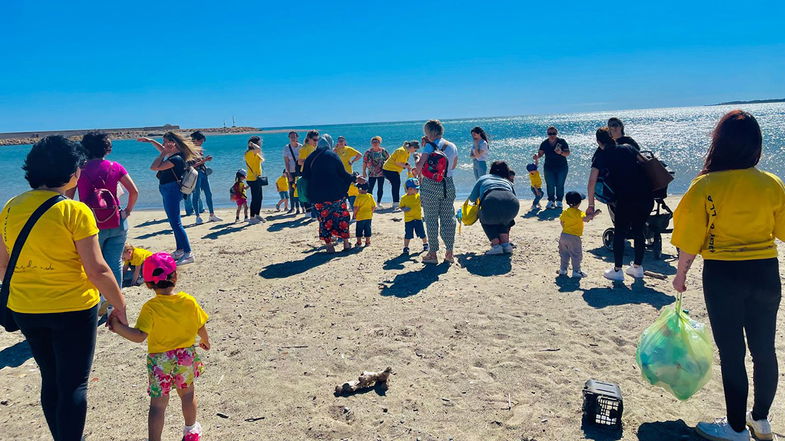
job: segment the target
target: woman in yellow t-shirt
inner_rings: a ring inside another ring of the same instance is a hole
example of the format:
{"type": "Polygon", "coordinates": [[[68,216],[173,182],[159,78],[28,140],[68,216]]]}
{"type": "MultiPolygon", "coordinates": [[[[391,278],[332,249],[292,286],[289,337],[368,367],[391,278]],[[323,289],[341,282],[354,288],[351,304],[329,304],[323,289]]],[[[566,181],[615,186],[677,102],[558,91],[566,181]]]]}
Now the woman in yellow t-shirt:
{"type": "Polygon", "coordinates": [[[697,254],[703,255],[703,292],[711,328],[719,351],[728,422],[699,423],[696,428],[698,434],[711,439],[749,439],[746,426],[750,426],[756,439],[772,439],[770,424],[767,419],[778,383],[778,370],[775,349],[777,314],[781,297],[781,284],[775,239],[785,240],[785,187],[778,176],[756,169],[762,150],[762,134],[759,126],[752,114],[735,109],[722,117],[714,131],[703,169],[683,197],[674,214],[673,244],[680,250],[678,268],[672,286],[680,293],[685,291],[687,273],[697,254]],[[754,403],[751,413],[747,413],[748,378],[745,368],[745,335],[752,356],[754,373],[754,403]]]}
{"type": "Polygon", "coordinates": [[[13,198],[6,203],[0,215],[0,275],[13,270],[7,304],[12,316],[29,344],[42,376],[41,405],[51,432],[58,439],[82,439],[87,407],[86,397],[87,379],[91,368],[96,338],[96,323],[100,291],[114,307],[112,317],[127,325],[125,300],[110,268],[103,258],[97,237],[98,231],[94,215],[84,203],[67,199],[61,200],[44,213],[32,229],[22,247],[16,268],[8,268],[11,252],[23,227],[33,212],[48,200],[76,187],[85,156],[81,146],[60,136],[49,136],[36,143],[31,149],[24,162],[25,176],[32,189],[13,198]]]}
{"type": "Polygon", "coordinates": [[[246,181],[251,191],[250,214],[249,222],[254,224],[267,221],[260,215],[263,198],[263,193],[261,177],[262,177],[262,165],[264,161],[261,148],[262,139],[258,136],[252,136],[248,142],[247,149],[244,155],[244,159],[247,169],[247,176],[246,181]]]}
{"type": "Polygon", "coordinates": [[[394,151],[384,163],[382,168],[383,176],[390,182],[392,190],[393,209],[397,211],[399,207],[401,182],[400,173],[405,169],[410,172],[412,168],[409,163],[410,155],[419,149],[419,141],[406,141],[403,145],[394,151]]]}

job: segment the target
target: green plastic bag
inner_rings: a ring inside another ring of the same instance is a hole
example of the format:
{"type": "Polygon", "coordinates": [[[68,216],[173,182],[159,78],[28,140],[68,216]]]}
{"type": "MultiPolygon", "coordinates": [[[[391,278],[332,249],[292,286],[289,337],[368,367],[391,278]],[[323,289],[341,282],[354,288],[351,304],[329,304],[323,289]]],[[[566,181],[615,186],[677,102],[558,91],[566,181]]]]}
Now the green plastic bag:
{"type": "Polygon", "coordinates": [[[308,180],[303,177],[299,177],[296,183],[298,194],[298,199],[303,203],[309,203],[307,187],[308,187],[308,180]]]}
{"type": "Polygon", "coordinates": [[[703,324],[691,319],[681,308],[682,298],[681,293],[674,307],[666,308],[654,323],[645,330],[640,338],[636,353],[636,360],[644,378],[652,385],[659,386],[667,390],[680,400],[688,399],[705,385],[711,377],[713,358],[713,346],[707,329],[703,324]]]}

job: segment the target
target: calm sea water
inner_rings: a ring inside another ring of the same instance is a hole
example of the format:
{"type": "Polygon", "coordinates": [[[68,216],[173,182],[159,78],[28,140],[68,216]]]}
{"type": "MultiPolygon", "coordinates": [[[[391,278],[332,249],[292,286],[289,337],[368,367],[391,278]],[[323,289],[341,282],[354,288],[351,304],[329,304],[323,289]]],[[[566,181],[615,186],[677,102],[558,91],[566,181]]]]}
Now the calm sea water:
{"type": "MultiPolygon", "coordinates": [[[[445,122],[446,138],[456,143],[460,151],[460,162],[455,178],[460,200],[468,195],[474,182],[471,163],[468,153],[471,147],[470,129],[478,125],[484,128],[491,138],[491,160],[506,160],[520,173],[516,188],[518,195],[525,198],[531,197],[525,167],[543,139],[548,125],[554,125],[569,144],[572,154],[568,159],[570,170],[566,184],[567,190],[585,191],[591,157],[595,149],[594,131],[612,116],[620,117],[624,121],[627,134],[631,136],[646,150],[652,150],[676,172],[676,178],[669,188],[671,194],[682,194],[699,170],[708,144],[711,131],[721,115],[736,106],[651,109],[623,111],[451,120],[445,122]]],[[[215,158],[210,165],[215,170],[210,179],[215,204],[219,207],[230,207],[229,192],[236,170],[244,167],[243,155],[249,135],[209,136],[204,149],[215,158]]],[[[148,167],[158,153],[149,145],[130,140],[114,141],[113,153],[107,158],[124,165],[140,188],[139,209],[160,209],[162,205],[157,180],[148,167]]],[[[323,133],[346,136],[349,144],[362,152],[368,148],[370,138],[376,135],[384,137],[383,145],[390,153],[404,141],[421,138],[423,121],[361,124],[331,125],[316,127],[323,133]]],[[[764,156],[759,167],[785,177],[785,103],[740,106],[756,116],[762,128],[764,137],[764,156]]],[[[4,177],[4,184],[0,188],[0,201],[6,201],[12,196],[28,189],[21,166],[30,145],[0,147],[0,175],[4,177]]],[[[263,135],[264,171],[272,185],[283,169],[282,148],[288,141],[286,133],[263,135]]],[[[273,185],[264,189],[265,206],[273,205],[278,199],[273,185]]],[[[384,200],[390,200],[388,183],[384,200]]],[[[357,163],[354,171],[361,171],[361,164],[357,163]]]]}

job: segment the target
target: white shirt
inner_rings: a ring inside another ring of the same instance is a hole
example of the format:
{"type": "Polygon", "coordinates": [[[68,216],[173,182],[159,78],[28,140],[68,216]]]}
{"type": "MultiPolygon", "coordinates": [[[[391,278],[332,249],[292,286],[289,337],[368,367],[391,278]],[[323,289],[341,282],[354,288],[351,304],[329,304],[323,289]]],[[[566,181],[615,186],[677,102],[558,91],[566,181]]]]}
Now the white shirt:
{"type": "Polygon", "coordinates": [[[488,161],[489,151],[488,143],[484,140],[480,139],[475,150],[476,157],[474,159],[478,161],[488,161]]]}
{"type": "Polygon", "coordinates": [[[283,148],[283,158],[286,169],[290,172],[296,172],[297,163],[299,152],[302,147],[302,144],[298,143],[296,147],[292,147],[288,142],[283,148]],[[296,155],[292,158],[292,152],[296,155]],[[287,162],[287,157],[289,161],[287,162]]]}
{"type": "MultiPolygon", "coordinates": [[[[448,160],[448,166],[447,168],[446,177],[452,177],[454,169],[453,167],[456,163],[458,159],[458,152],[457,148],[453,143],[445,141],[442,137],[433,142],[438,146],[441,151],[443,147],[443,152],[448,160]]],[[[431,143],[427,143],[423,149],[423,154],[427,155],[433,152],[434,148],[431,143]]]]}

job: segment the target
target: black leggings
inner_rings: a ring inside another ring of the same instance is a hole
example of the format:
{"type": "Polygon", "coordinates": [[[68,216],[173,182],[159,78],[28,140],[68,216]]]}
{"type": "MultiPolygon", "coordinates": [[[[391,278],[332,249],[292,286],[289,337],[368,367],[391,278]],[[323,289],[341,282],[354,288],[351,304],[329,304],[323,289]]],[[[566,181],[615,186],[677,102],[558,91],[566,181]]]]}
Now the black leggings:
{"type": "Polygon", "coordinates": [[[778,367],[775,349],[775,336],[778,310],[781,296],[778,259],[774,258],[762,260],[730,261],[704,260],[703,279],[704,297],[715,343],[719,351],[728,422],[735,431],[744,430],[748,390],[748,379],[745,367],[746,350],[744,336],[746,336],[753,363],[754,399],[752,415],[755,420],[767,418],[774,399],[778,381],[778,367]]]}
{"type": "Polygon", "coordinates": [[[253,217],[259,215],[260,213],[262,203],[263,195],[262,187],[260,178],[253,181],[247,181],[251,191],[250,216],[253,217]]]}
{"type": "Polygon", "coordinates": [[[87,385],[95,349],[98,305],[88,310],[61,313],[33,314],[14,313],[14,317],[31,348],[33,356],[41,372],[41,406],[54,441],[78,441],[82,439],[87,407],[87,385]]]}
{"type": "Polygon", "coordinates": [[[401,182],[400,173],[392,171],[387,170],[383,170],[384,177],[391,182],[392,196],[393,203],[398,203],[400,196],[400,190],[401,182]]]}
{"type": "Polygon", "coordinates": [[[654,203],[653,199],[645,199],[641,200],[624,201],[624,200],[617,201],[613,209],[614,213],[614,236],[613,247],[615,267],[621,268],[623,261],[625,248],[625,244],[627,237],[633,238],[634,244],[634,265],[641,265],[643,261],[645,250],[645,244],[644,229],[645,223],[653,208],[654,203]]]}
{"type": "Polygon", "coordinates": [[[377,200],[377,204],[380,203],[383,195],[384,176],[379,177],[368,177],[368,193],[373,193],[374,186],[378,181],[377,200]]]}

